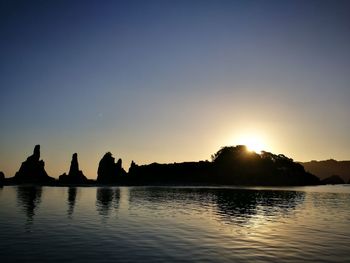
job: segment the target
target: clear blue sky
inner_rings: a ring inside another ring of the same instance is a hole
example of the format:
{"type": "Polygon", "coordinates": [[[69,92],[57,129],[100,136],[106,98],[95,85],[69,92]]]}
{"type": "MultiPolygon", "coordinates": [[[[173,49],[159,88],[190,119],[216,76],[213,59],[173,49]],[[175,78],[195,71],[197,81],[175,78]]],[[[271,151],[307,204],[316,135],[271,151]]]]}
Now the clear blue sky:
{"type": "Polygon", "coordinates": [[[78,153],[81,168],[89,178],[95,178],[98,162],[105,152],[111,151],[116,158],[122,158],[125,168],[133,159],[138,163],[186,161],[207,159],[222,146],[244,143],[244,138],[260,141],[269,152],[282,153],[301,161],[316,159],[350,159],[350,1],[342,1],[142,1],[31,1],[1,0],[0,5],[0,99],[0,169],[8,176],[12,176],[26,157],[31,154],[35,144],[41,144],[42,154],[49,175],[56,177],[69,169],[71,154],[78,153]]]}

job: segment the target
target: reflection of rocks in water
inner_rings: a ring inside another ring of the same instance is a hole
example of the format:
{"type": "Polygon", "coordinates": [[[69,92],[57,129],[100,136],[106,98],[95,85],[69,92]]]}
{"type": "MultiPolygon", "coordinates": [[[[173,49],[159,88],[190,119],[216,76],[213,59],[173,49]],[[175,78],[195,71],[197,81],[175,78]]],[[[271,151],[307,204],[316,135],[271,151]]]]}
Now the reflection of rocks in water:
{"type": "Polygon", "coordinates": [[[120,196],[120,189],[118,188],[117,187],[114,191],[114,208],[117,209],[119,208],[120,196]]]}
{"type": "Polygon", "coordinates": [[[189,199],[189,194],[194,191],[190,188],[175,188],[153,187],[146,187],[144,188],[131,188],[130,191],[130,201],[133,203],[143,203],[146,201],[152,203],[159,203],[157,202],[164,203],[170,201],[170,202],[175,201],[182,199],[189,199]]]}
{"type": "Polygon", "coordinates": [[[138,210],[144,208],[164,210],[168,206],[172,208],[176,208],[178,212],[180,210],[190,213],[194,213],[194,207],[202,209],[209,209],[214,203],[214,196],[211,189],[206,188],[194,187],[195,188],[187,187],[169,187],[152,187],[138,188],[136,187],[129,190],[129,200],[131,205],[130,208],[138,210]]]}
{"type": "Polygon", "coordinates": [[[77,192],[77,188],[75,187],[69,187],[68,190],[68,201],[67,199],[68,208],[67,212],[70,217],[73,213],[74,212],[74,208],[76,200],[77,192]]]}
{"type": "Polygon", "coordinates": [[[27,218],[28,222],[32,222],[35,214],[36,209],[40,202],[41,201],[42,189],[41,187],[31,186],[18,186],[17,189],[17,200],[19,207],[20,205],[26,214],[27,218]]]}
{"type": "Polygon", "coordinates": [[[295,191],[263,190],[235,189],[227,189],[225,190],[215,191],[217,209],[221,217],[230,221],[235,221],[240,222],[248,220],[251,217],[259,213],[265,216],[286,215],[292,211],[298,204],[304,200],[304,193],[295,191]]]}
{"type": "Polygon", "coordinates": [[[255,209],[257,204],[257,197],[255,196],[257,193],[256,191],[238,190],[225,190],[215,191],[216,199],[217,206],[220,214],[224,216],[231,216],[250,215],[255,213],[255,209]]]}
{"type": "Polygon", "coordinates": [[[112,205],[113,200],[115,202],[114,207],[118,209],[118,206],[120,195],[119,189],[117,189],[102,187],[104,188],[97,188],[96,201],[96,208],[99,214],[103,216],[108,216],[112,205]]]}
{"type": "Polygon", "coordinates": [[[276,190],[265,190],[243,189],[233,188],[235,189],[211,188],[157,188],[148,187],[144,188],[130,188],[130,199],[131,207],[135,209],[145,208],[156,209],[153,207],[159,207],[163,210],[167,205],[174,207],[192,212],[197,209],[211,211],[212,208],[217,211],[218,218],[231,223],[234,222],[241,224],[248,222],[250,218],[256,215],[269,216],[282,216],[287,215],[296,208],[297,205],[304,201],[304,192],[276,190]]]}

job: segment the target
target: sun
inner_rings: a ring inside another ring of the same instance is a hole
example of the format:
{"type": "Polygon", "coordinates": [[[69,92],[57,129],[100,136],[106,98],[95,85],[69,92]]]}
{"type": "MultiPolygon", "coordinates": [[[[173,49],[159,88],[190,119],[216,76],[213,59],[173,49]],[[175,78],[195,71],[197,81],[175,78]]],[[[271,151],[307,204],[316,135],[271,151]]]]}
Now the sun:
{"type": "Polygon", "coordinates": [[[257,135],[246,135],[242,136],[237,140],[238,144],[242,145],[246,145],[248,150],[253,152],[260,153],[267,148],[266,147],[266,146],[263,139],[259,136],[257,135]]]}

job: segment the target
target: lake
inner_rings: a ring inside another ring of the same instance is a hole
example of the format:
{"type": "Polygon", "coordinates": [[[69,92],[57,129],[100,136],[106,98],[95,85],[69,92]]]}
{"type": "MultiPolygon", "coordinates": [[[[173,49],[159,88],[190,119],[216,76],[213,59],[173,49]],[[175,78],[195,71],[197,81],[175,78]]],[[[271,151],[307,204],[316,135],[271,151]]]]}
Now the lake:
{"type": "Polygon", "coordinates": [[[7,186],[0,188],[0,262],[41,262],[45,261],[56,262],[74,261],[79,262],[244,262],[350,262],[350,185],[324,186],[277,188],[198,187],[41,187],[7,186]]]}

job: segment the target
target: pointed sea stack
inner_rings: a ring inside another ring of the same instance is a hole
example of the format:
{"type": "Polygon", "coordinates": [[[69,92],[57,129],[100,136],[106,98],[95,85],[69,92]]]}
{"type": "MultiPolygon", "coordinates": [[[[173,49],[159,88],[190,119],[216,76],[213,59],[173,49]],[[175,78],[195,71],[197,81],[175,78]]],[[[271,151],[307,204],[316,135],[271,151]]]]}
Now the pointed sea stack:
{"type": "Polygon", "coordinates": [[[59,177],[59,182],[63,184],[86,184],[88,181],[88,179],[86,178],[81,170],[79,170],[78,158],[77,153],[74,153],[72,157],[72,159],[68,175],[65,173],[60,176],[59,177]]]}
{"type": "Polygon", "coordinates": [[[123,176],[127,174],[126,173],[125,171],[122,167],[122,161],[120,158],[117,163],[115,163],[115,159],[110,152],[107,152],[100,161],[97,173],[98,173],[97,182],[97,183],[102,184],[115,184],[120,182],[123,180],[123,176]]]}
{"type": "Polygon", "coordinates": [[[33,155],[29,156],[26,161],[23,162],[19,170],[15,175],[10,181],[11,181],[18,184],[37,184],[41,185],[52,184],[55,182],[55,179],[51,177],[46,173],[45,168],[44,169],[45,164],[43,160],[40,160],[40,145],[36,145],[33,152],[33,155]]]}

